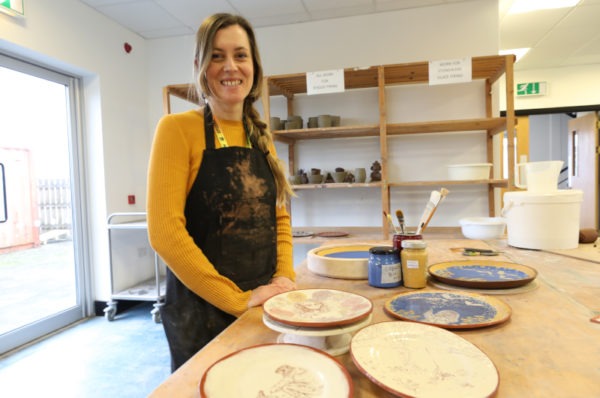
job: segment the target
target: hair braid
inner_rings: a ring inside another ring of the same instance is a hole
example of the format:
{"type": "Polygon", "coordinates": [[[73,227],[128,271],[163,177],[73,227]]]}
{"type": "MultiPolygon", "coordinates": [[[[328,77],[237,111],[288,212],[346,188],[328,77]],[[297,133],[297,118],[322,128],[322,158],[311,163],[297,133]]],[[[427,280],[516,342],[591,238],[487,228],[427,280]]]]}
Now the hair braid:
{"type": "Polygon", "coordinates": [[[288,197],[296,196],[289,184],[284,171],[284,166],[280,160],[269,150],[270,145],[272,141],[272,137],[270,133],[267,129],[267,125],[260,119],[260,115],[253,106],[253,99],[248,97],[244,104],[244,113],[251,138],[256,142],[260,151],[266,154],[267,160],[274,177],[277,191],[277,204],[280,205],[284,204],[288,197]]]}

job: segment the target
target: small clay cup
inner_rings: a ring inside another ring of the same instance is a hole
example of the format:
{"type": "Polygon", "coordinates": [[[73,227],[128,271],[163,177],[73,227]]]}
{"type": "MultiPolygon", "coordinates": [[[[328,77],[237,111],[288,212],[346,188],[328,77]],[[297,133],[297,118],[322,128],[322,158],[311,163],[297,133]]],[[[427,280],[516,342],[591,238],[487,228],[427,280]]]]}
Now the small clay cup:
{"type": "Polygon", "coordinates": [[[346,171],[342,171],[344,172],[333,172],[332,175],[333,178],[335,183],[343,183],[346,177],[346,171]]]}
{"type": "Polygon", "coordinates": [[[323,175],[319,174],[313,175],[312,174],[308,176],[309,182],[311,184],[320,184],[323,180],[323,175]]]}
{"type": "Polygon", "coordinates": [[[272,131],[281,129],[281,119],[278,117],[271,117],[270,120],[270,128],[272,131]]]}
{"type": "Polygon", "coordinates": [[[332,127],[336,127],[340,126],[341,121],[341,117],[340,116],[332,115],[331,118],[331,125],[332,127]]]}
{"type": "Polygon", "coordinates": [[[307,127],[310,128],[317,128],[318,126],[318,117],[309,117],[307,127]]]}
{"type": "Polygon", "coordinates": [[[331,116],[329,115],[319,115],[318,118],[318,127],[322,127],[320,128],[327,127],[331,127],[331,116]]]}
{"type": "Polygon", "coordinates": [[[366,180],[366,169],[364,168],[356,168],[354,173],[355,177],[355,182],[358,183],[364,183],[366,180]]]}

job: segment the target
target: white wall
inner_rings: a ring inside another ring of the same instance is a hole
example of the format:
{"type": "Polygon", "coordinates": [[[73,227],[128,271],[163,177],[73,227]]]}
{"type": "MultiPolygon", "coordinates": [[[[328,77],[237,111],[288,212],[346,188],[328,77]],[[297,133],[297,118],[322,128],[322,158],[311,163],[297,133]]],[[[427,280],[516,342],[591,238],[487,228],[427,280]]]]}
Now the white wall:
{"type": "MultiPolygon", "coordinates": [[[[547,94],[542,96],[515,97],[515,110],[554,108],[559,107],[569,107],[600,104],[600,64],[591,64],[554,68],[527,70],[515,70],[514,83],[519,83],[543,81],[547,82],[547,94]]],[[[501,109],[505,110],[505,95],[500,94],[501,109]]]]}
{"type": "Polygon", "coordinates": [[[108,214],[119,211],[144,211],[145,205],[146,168],[150,145],[150,136],[147,115],[147,75],[146,42],[139,36],[129,31],[78,1],[72,0],[26,0],[26,18],[13,18],[0,13],[0,51],[33,61],[81,78],[83,82],[83,137],[86,147],[85,155],[87,194],[89,210],[89,247],[96,300],[107,300],[110,295],[106,219],[108,214]],[[127,205],[127,194],[136,194],[137,205],[127,205]],[[126,54],[123,49],[124,42],[129,42],[133,48],[131,54],[126,54]]]}
{"type": "MultiPolygon", "coordinates": [[[[256,29],[265,75],[272,75],[340,68],[432,60],[496,54],[498,50],[498,7],[496,1],[474,1],[361,16],[256,29]]],[[[485,137],[482,132],[449,136],[441,135],[394,137],[389,142],[390,180],[395,181],[418,180],[446,177],[446,164],[480,162],[485,158],[485,137]]],[[[414,86],[390,89],[387,95],[389,121],[394,122],[484,116],[482,85],[476,82],[463,86],[440,87],[414,86]]],[[[380,189],[302,191],[292,204],[293,226],[377,226],[381,225],[381,200],[380,189]]],[[[149,124],[155,126],[162,113],[161,89],[164,85],[191,81],[193,37],[184,37],[148,41],[149,77],[149,124]]],[[[359,167],[369,168],[372,162],[379,159],[379,146],[376,138],[353,139],[305,140],[297,145],[298,166],[302,168],[318,167],[327,171],[339,166],[348,169],[359,167]]],[[[378,123],[377,94],[375,90],[361,90],[343,95],[297,96],[294,110],[306,120],[311,116],[326,113],[342,115],[342,125],[378,123]]],[[[440,208],[430,225],[458,225],[457,220],[462,216],[487,215],[487,186],[463,188],[453,188],[444,209],[440,208]]],[[[432,188],[392,189],[392,209],[402,208],[409,224],[415,226],[432,188]]],[[[280,98],[272,97],[272,115],[285,116],[285,102],[280,98]]],[[[287,146],[277,144],[280,158],[287,160],[287,146]]],[[[177,103],[174,111],[186,109],[190,105],[177,103]]]]}

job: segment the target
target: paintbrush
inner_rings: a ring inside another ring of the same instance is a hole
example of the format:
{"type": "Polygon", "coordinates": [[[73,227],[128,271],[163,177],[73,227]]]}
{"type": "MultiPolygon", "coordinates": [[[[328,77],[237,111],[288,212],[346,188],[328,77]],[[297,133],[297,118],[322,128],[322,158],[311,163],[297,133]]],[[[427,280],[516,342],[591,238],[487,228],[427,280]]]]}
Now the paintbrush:
{"type": "Polygon", "coordinates": [[[392,217],[385,211],[383,211],[384,216],[387,218],[388,222],[392,229],[396,234],[400,233],[400,231],[396,227],[393,222],[392,217]]]}
{"type": "Polygon", "coordinates": [[[424,211],[419,222],[416,234],[420,235],[427,221],[441,198],[441,193],[437,191],[432,191],[430,195],[429,201],[427,203],[424,211]]]}
{"type": "Polygon", "coordinates": [[[433,215],[441,203],[445,198],[450,191],[445,188],[441,188],[440,193],[440,198],[429,216],[422,229],[424,230],[427,226],[433,215]]]}
{"type": "Polygon", "coordinates": [[[403,212],[400,210],[396,210],[396,216],[398,220],[399,224],[400,233],[403,234],[405,234],[405,230],[404,217],[403,212]]]}

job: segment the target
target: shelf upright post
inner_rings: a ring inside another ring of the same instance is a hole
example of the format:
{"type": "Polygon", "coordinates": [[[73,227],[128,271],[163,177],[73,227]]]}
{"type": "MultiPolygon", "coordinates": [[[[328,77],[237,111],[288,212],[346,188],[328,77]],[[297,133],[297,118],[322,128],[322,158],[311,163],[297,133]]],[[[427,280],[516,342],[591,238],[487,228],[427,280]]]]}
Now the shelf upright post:
{"type": "Polygon", "coordinates": [[[513,55],[505,55],[505,69],[506,91],[506,112],[507,143],[508,177],[507,191],[511,191],[515,189],[514,180],[515,153],[514,140],[515,121],[514,98],[514,72],[513,67],[515,56],[513,55]]]}
{"type": "MultiPolygon", "coordinates": [[[[382,209],[390,215],[390,192],[388,182],[388,177],[387,173],[388,169],[387,160],[387,124],[385,90],[385,69],[383,65],[379,65],[378,68],[378,83],[379,105],[380,146],[381,168],[381,181],[382,209]]],[[[389,225],[386,218],[382,215],[383,240],[387,240],[389,233],[389,225]]]]}

